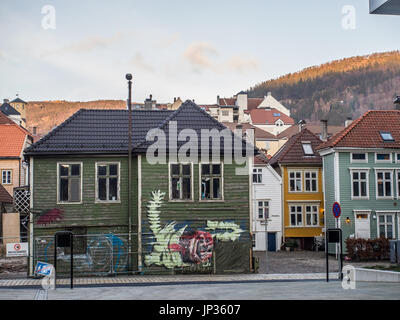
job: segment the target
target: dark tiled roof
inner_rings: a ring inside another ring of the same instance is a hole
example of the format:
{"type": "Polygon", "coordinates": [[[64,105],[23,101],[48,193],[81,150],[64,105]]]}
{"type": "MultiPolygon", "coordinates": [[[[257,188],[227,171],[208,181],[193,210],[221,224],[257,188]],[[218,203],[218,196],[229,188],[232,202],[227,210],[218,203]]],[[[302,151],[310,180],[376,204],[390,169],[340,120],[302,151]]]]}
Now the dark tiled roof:
{"type": "MultiPolygon", "coordinates": [[[[127,110],[93,110],[81,109],[57,127],[26,150],[26,154],[57,153],[118,153],[127,152],[128,148],[128,133],[129,123],[127,110]]],[[[156,127],[169,115],[174,111],[154,110],[132,110],[132,141],[133,145],[140,143],[144,138],[148,130],[156,127]]]]}
{"type": "MultiPolygon", "coordinates": [[[[292,137],[294,135],[299,132],[299,126],[298,124],[294,124],[285,130],[281,132],[278,136],[279,139],[288,138],[292,137]]],[[[305,128],[306,128],[312,132],[317,135],[320,135],[322,131],[322,126],[319,124],[312,124],[307,123],[306,125],[305,123],[305,128]]],[[[328,137],[336,134],[345,128],[345,126],[333,125],[328,125],[328,137]]]]}
{"type": "Polygon", "coordinates": [[[254,129],[254,134],[256,139],[278,140],[276,136],[266,131],[252,125],[248,123],[238,124],[239,123],[226,122],[222,122],[225,126],[229,128],[233,131],[236,129],[238,130],[237,126],[240,125],[242,126],[242,131],[246,132],[247,129],[254,129]]]}
{"type": "Polygon", "coordinates": [[[370,110],[358,119],[354,121],[347,127],[319,146],[318,150],[334,147],[346,147],[369,148],[400,148],[400,110],[370,110]],[[384,141],[381,136],[380,132],[390,132],[394,140],[395,141],[384,141]]]}
{"type": "Polygon", "coordinates": [[[8,116],[13,115],[20,115],[20,113],[11,106],[11,105],[7,103],[3,103],[0,108],[0,111],[4,113],[4,114],[8,116]]]}
{"type": "Polygon", "coordinates": [[[309,130],[305,128],[300,132],[290,138],[278,151],[270,160],[269,163],[272,167],[273,166],[279,163],[284,164],[322,164],[322,158],[316,151],[317,148],[322,142],[316,135],[309,130]],[[313,156],[305,155],[303,149],[302,142],[311,142],[312,149],[315,154],[313,156]]]}
{"type": "MultiPolygon", "coordinates": [[[[126,153],[128,149],[128,110],[91,110],[81,109],[64,122],[26,150],[26,155],[43,154],[65,154],[78,153],[83,154],[98,153],[126,153]]],[[[148,146],[155,142],[145,140],[146,135],[149,130],[158,128],[164,132],[168,143],[168,136],[170,121],[176,121],[178,133],[185,129],[194,130],[199,138],[201,137],[201,129],[215,129],[219,131],[228,129],[191,101],[187,100],[177,111],[153,110],[132,110],[132,122],[133,152],[146,152],[148,146]]],[[[178,147],[186,143],[186,141],[178,142],[178,147]]],[[[198,140],[198,148],[202,146],[198,140]]]]}
{"type": "Polygon", "coordinates": [[[2,185],[0,183],[0,203],[13,203],[13,199],[12,197],[2,185]]]}
{"type": "Polygon", "coordinates": [[[26,104],[27,103],[18,97],[12,101],[10,102],[13,103],[22,103],[26,104]]]}

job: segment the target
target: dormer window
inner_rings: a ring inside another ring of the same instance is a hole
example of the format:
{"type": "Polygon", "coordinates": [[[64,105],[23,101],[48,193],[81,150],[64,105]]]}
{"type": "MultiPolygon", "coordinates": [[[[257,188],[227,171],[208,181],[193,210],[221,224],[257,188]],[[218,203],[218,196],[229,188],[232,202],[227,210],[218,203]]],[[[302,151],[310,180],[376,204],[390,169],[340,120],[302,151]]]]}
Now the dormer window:
{"type": "Polygon", "coordinates": [[[307,155],[314,155],[314,151],[313,153],[311,142],[302,142],[302,146],[304,154],[307,155]]]}
{"type": "Polygon", "coordinates": [[[387,132],[381,131],[380,134],[384,142],[390,142],[395,141],[390,132],[387,132]]]}

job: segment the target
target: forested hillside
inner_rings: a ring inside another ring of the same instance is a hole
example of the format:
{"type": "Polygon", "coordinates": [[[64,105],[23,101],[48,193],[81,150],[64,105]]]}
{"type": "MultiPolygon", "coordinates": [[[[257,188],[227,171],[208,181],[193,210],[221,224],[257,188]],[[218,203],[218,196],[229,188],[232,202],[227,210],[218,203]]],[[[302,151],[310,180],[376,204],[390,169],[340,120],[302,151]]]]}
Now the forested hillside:
{"type": "Polygon", "coordinates": [[[298,72],[285,75],[277,79],[270,80],[256,85],[247,91],[250,97],[262,97],[269,92],[279,101],[291,109],[293,117],[297,120],[303,119],[311,121],[316,121],[326,117],[330,124],[342,124],[347,117],[357,118],[366,111],[372,109],[380,110],[385,109],[393,109],[393,99],[396,94],[400,94],[400,51],[380,53],[343,59],[321,65],[308,68],[298,72]]]}

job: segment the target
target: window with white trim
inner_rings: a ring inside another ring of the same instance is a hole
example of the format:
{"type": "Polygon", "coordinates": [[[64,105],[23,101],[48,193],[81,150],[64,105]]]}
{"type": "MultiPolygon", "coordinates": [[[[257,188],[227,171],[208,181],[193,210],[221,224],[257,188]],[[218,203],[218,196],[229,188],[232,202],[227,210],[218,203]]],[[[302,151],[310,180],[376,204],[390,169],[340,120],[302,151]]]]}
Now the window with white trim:
{"type": "Polygon", "coordinates": [[[397,196],[400,200],[400,170],[398,170],[397,173],[397,196]]]}
{"type": "Polygon", "coordinates": [[[201,164],[201,200],[222,200],[222,190],[223,186],[222,179],[222,164],[201,164]]]}
{"type": "Polygon", "coordinates": [[[375,153],[375,162],[380,163],[390,163],[392,160],[391,156],[393,155],[390,153],[375,153]]]}
{"type": "Polygon", "coordinates": [[[305,208],[305,220],[306,226],[318,226],[319,224],[319,220],[318,216],[319,208],[317,205],[306,205],[305,208]]]}
{"type": "Polygon", "coordinates": [[[96,163],[96,201],[101,202],[117,202],[120,200],[119,191],[119,163],[96,163]]]}
{"type": "Polygon", "coordinates": [[[351,162],[354,163],[368,163],[368,158],[367,153],[351,153],[351,162]]]}
{"type": "Polygon", "coordinates": [[[377,182],[376,180],[377,189],[376,187],[377,193],[377,197],[380,198],[392,197],[393,193],[392,182],[392,171],[378,171],[376,172],[376,176],[377,182]]]}
{"type": "Polygon", "coordinates": [[[305,191],[310,192],[317,192],[318,190],[318,183],[317,172],[315,171],[305,171],[304,173],[305,187],[305,191]]]}
{"type": "Polygon", "coordinates": [[[352,198],[368,198],[368,171],[351,171],[352,187],[352,198]]]}
{"type": "Polygon", "coordinates": [[[302,146],[304,154],[307,155],[314,155],[314,152],[313,151],[311,142],[302,142],[302,146]]]}
{"type": "Polygon", "coordinates": [[[289,191],[292,192],[301,192],[302,190],[302,172],[300,171],[291,171],[293,172],[289,172],[289,191]]]}
{"type": "Polygon", "coordinates": [[[382,237],[390,239],[394,239],[395,235],[394,234],[394,214],[378,214],[378,233],[379,237],[382,237]]]}
{"type": "Polygon", "coordinates": [[[253,183],[262,183],[262,168],[254,168],[253,171],[253,183]]]}
{"type": "Polygon", "coordinates": [[[82,173],[82,163],[58,163],[58,201],[64,203],[77,203],[81,202],[81,195],[82,173]]]}
{"type": "Polygon", "coordinates": [[[302,222],[303,212],[303,206],[301,205],[291,205],[290,208],[290,225],[293,226],[303,226],[303,220],[302,222]]]}
{"type": "Polygon", "coordinates": [[[170,164],[170,200],[192,200],[192,164],[170,164]]]}
{"type": "Polygon", "coordinates": [[[257,209],[258,215],[258,219],[260,219],[265,220],[269,218],[269,201],[258,201],[258,205],[257,209]]]}
{"type": "Polygon", "coordinates": [[[5,185],[12,184],[12,170],[2,170],[2,176],[1,174],[2,178],[2,184],[5,185]]]}

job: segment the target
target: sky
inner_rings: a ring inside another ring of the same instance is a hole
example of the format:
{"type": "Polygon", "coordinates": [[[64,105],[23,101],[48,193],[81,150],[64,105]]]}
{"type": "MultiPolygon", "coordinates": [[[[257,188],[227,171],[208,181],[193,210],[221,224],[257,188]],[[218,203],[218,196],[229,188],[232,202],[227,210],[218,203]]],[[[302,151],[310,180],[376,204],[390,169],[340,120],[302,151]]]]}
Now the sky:
{"type": "Polygon", "coordinates": [[[216,103],[216,96],[230,97],[242,90],[246,90],[258,83],[309,67],[342,58],[379,52],[399,50],[400,16],[369,15],[368,0],[304,0],[249,0],[243,1],[229,0],[149,0],[145,1],[127,0],[0,0],[0,99],[12,99],[18,94],[24,101],[55,100],[84,101],[103,99],[127,99],[126,73],[133,74],[133,101],[141,102],[151,94],[160,103],[172,102],[174,98],[193,99],[200,104],[216,103]]]}

